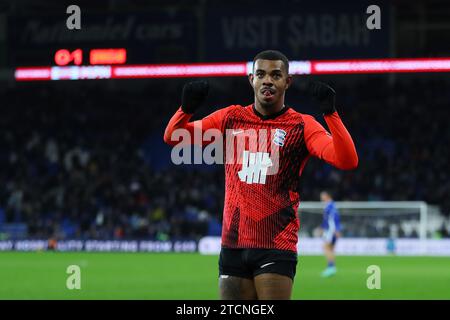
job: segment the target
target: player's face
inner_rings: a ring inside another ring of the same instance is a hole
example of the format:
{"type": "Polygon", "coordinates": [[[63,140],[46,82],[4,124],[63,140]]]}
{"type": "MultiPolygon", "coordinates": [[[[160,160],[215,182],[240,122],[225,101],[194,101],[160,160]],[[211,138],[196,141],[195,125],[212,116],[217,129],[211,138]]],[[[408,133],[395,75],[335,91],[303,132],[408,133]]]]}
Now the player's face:
{"type": "Polygon", "coordinates": [[[255,93],[255,97],[262,106],[265,107],[275,105],[278,103],[284,103],[284,98],[285,92],[291,84],[292,77],[288,75],[287,71],[282,60],[267,60],[259,59],[255,61],[254,68],[254,73],[248,76],[255,93]]]}
{"type": "Polygon", "coordinates": [[[331,198],[326,192],[322,192],[321,191],[320,196],[321,201],[326,202],[330,200],[331,198]]]}
{"type": "Polygon", "coordinates": [[[323,191],[322,193],[321,191],[320,196],[321,201],[325,202],[326,200],[326,195],[323,191]]]}

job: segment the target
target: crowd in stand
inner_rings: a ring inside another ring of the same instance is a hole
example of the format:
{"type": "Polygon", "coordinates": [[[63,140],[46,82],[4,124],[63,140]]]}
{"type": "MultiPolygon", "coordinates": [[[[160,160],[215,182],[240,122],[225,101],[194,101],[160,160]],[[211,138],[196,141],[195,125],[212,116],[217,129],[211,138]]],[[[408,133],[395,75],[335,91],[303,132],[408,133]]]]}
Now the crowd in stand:
{"type": "MultiPolygon", "coordinates": [[[[207,234],[219,235],[224,195],[223,167],[201,168],[174,165],[160,159],[170,153],[170,148],[162,143],[162,136],[165,125],[178,106],[180,84],[169,88],[155,80],[149,80],[148,88],[138,93],[132,90],[116,90],[102,84],[82,84],[57,86],[53,84],[21,85],[1,91],[0,146],[0,229],[7,224],[24,224],[28,227],[25,236],[32,238],[73,238],[96,239],[149,238],[153,239],[196,238],[207,234]]],[[[449,159],[450,131],[448,127],[448,104],[450,100],[448,82],[426,78],[389,83],[386,77],[373,77],[352,85],[337,81],[333,83],[338,93],[338,109],[355,141],[359,156],[358,170],[347,172],[336,170],[312,158],[305,168],[300,192],[302,200],[317,201],[320,190],[324,188],[331,190],[337,200],[423,200],[440,206],[442,213],[448,216],[450,212],[450,192],[449,159]]],[[[239,98],[247,96],[247,100],[233,103],[251,103],[252,94],[249,87],[241,80],[227,84],[239,98]]],[[[301,113],[302,104],[297,104],[295,94],[286,100],[301,113]]]]}

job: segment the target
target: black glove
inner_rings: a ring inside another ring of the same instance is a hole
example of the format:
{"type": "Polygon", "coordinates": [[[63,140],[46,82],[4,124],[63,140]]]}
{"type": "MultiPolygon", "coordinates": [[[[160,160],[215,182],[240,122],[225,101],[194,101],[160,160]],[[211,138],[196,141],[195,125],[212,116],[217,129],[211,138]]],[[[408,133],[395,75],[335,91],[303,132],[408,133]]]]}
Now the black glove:
{"type": "Polygon", "coordinates": [[[308,86],[308,91],[319,103],[319,107],[323,114],[326,115],[331,114],[336,111],[335,104],[335,97],[336,93],[334,89],[324,83],[316,81],[311,81],[308,86]]]}
{"type": "Polygon", "coordinates": [[[182,95],[182,104],[181,109],[186,113],[192,114],[199,108],[206,98],[209,90],[209,86],[208,82],[204,81],[194,81],[185,84],[183,88],[182,95]]]}

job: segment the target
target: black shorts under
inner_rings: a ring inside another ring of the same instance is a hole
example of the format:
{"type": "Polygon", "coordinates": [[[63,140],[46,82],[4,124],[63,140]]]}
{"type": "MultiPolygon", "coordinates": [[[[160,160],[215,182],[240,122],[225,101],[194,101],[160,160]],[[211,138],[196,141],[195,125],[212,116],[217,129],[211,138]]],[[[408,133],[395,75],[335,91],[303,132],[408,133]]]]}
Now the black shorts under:
{"type": "Polygon", "coordinates": [[[222,248],[220,253],[219,262],[219,275],[221,276],[225,275],[234,276],[251,279],[260,274],[267,273],[274,273],[284,275],[294,279],[296,272],[297,258],[297,254],[294,252],[286,250],[268,249],[238,249],[222,248]]]}

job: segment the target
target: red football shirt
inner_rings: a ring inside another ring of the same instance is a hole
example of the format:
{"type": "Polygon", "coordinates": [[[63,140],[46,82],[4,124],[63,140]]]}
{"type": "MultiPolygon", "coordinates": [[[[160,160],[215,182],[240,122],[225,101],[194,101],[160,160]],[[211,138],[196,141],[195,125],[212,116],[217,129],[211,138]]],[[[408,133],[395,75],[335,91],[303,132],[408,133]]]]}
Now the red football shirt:
{"type": "Polygon", "coordinates": [[[358,159],[353,141],[337,113],[325,116],[331,135],[311,116],[299,113],[287,106],[276,114],[268,116],[261,115],[252,105],[245,106],[233,105],[217,111],[201,120],[189,122],[191,115],[184,113],[180,108],[170,120],[165,132],[164,140],[174,146],[177,142],[172,140],[172,133],[179,128],[187,129],[193,136],[195,127],[204,132],[209,129],[218,129],[223,135],[225,166],[225,198],[222,233],[222,248],[260,248],[296,251],[300,224],[297,214],[300,199],[298,189],[302,171],[309,157],[315,156],[340,169],[351,169],[357,167],[358,159]]]}

